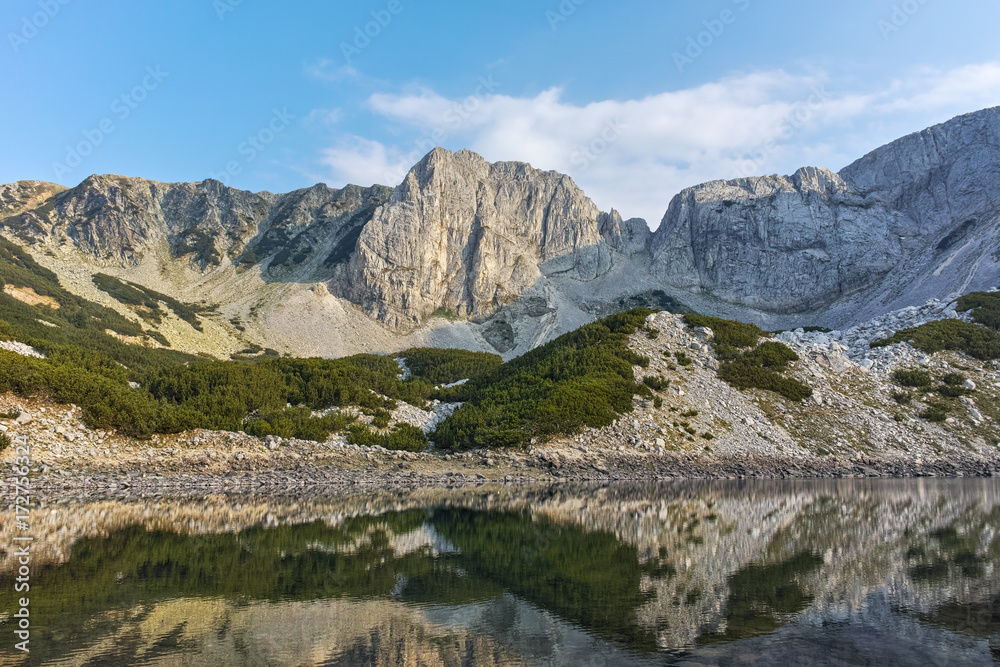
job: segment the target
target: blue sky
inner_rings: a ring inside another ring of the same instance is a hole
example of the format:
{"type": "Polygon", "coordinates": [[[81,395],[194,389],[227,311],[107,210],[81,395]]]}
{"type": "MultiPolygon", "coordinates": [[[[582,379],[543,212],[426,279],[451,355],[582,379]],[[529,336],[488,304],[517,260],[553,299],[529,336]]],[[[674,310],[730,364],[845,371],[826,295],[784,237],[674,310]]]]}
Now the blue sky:
{"type": "Polygon", "coordinates": [[[573,0],[436,1],[418,0],[333,1],[181,0],[160,3],[119,0],[6,0],[0,14],[0,64],[5,90],[0,108],[3,148],[0,182],[34,178],[73,186],[92,173],[115,173],[166,181],[198,181],[211,176],[243,189],[283,192],[321,182],[395,185],[431,145],[475,150],[490,160],[521,160],[570,174],[600,206],[657,223],[678,190],[711,179],[793,171],[804,164],[839,168],[889,140],[969,111],[1000,104],[999,4],[994,1],[884,0],[796,3],[732,0],[676,2],[573,0]]]}

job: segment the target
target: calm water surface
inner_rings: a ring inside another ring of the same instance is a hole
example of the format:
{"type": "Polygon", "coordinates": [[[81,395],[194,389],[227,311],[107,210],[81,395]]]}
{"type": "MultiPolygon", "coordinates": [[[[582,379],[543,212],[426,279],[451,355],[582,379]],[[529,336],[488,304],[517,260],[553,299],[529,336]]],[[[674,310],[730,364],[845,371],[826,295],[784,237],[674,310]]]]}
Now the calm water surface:
{"type": "MultiPolygon", "coordinates": [[[[81,502],[46,506],[32,515],[31,660],[13,650],[13,556],[0,553],[0,663],[63,665],[969,665],[1000,662],[1000,482],[991,480],[902,480],[898,481],[685,483],[645,486],[508,488],[309,498],[215,497],[81,502]]],[[[0,545],[12,544],[13,526],[3,525],[0,545]]]]}

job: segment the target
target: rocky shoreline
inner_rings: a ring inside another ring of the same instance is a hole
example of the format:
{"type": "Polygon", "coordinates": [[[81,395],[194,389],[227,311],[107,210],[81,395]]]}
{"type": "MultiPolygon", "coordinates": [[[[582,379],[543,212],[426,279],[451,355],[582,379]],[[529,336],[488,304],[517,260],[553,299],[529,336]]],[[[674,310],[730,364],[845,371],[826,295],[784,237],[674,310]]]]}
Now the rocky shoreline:
{"type": "Polygon", "coordinates": [[[513,466],[511,461],[496,461],[496,454],[473,453],[450,461],[431,455],[418,457],[421,472],[400,471],[399,465],[383,461],[363,470],[309,464],[292,470],[234,470],[224,473],[201,473],[141,472],[138,465],[122,464],[122,470],[113,472],[50,470],[34,475],[32,481],[37,496],[45,501],[73,498],[205,495],[215,493],[280,495],[377,490],[403,491],[427,487],[449,489],[473,486],[582,483],[682,481],[686,480],[905,478],[922,477],[1000,477],[1000,460],[989,461],[975,458],[926,461],[920,464],[864,458],[849,461],[816,459],[810,460],[752,457],[740,460],[715,459],[668,455],[639,457],[627,454],[605,458],[600,464],[565,462],[541,452],[530,459],[526,470],[513,466]]]}

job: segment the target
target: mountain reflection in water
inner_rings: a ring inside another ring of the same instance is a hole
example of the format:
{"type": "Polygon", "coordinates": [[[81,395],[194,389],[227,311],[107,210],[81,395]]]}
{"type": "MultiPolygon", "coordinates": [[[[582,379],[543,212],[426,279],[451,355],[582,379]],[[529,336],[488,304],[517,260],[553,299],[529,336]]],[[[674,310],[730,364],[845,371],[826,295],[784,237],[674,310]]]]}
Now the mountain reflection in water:
{"type": "MultiPolygon", "coordinates": [[[[1000,654],[1000,483],[991,480],[682,483],[645,486],[496,488],[323,498],[225,497],[105,501],[47,506],[31,519],[48,532],[38,536],[31,582],[32,664],[83,665],[379,665],[826,664],[991,664],[1000,654]]],[[[0,611],[15,609],[12,559],[4,553],[0,611]]],[[[0,647],[0,662],[28,664],[9,642],[0,647]]],[[[13,636],[9,612],[0,621],[0,634],[13,636]]]]}

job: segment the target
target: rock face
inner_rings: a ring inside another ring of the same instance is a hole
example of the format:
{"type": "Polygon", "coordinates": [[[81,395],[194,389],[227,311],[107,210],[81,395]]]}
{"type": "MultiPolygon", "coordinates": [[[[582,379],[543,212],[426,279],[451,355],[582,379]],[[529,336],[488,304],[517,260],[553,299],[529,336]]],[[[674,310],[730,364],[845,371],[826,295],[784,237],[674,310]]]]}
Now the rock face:
{"type": "Polygon", "coordinates": [[[619,213],[613,209],[610,213],[602,213],[599,220],[599,229],[602,236],[611,247],[617,251],[629,256],[645,251],[651,235],[649,227],[645,220],[641,218],[634,218],[623,221],[619,213]]]}
{"type": "MultiPolygon", "coordinates": [[[[353,185],[337,191],[322,184],[283,195],[238,190],[211,179],[197,183],[165,183],[112,175],[93,175],[74,188],[52,195],[43,205],[23,212],[15,211],[1,223],[23,239],[35,242],[67,240],[101,263],[137,265],[146,253],[164,245],[172,258],[187,258],[203,268],[215,267],[225,260],[254,262],[267,260],[276,269],[306,262],[316,250],[332,243],[334,248],[354,231],[354,241],[361,225],[368,221],[376,206],[388,199],[391,189],[379,186],[363,189],[353,185]]],[[[19,182],[17,192],[29,193],[42,187],[31,182],[19,182]]],[[[349,250],[338,258],[346,262],[349,250]]]]}
{"type": "Polygon", "coordinates": [[[350,185],[338,190],[320,184],[278,197],[260,227],[263,231],[242,258],[244,264],[269,260],[268,271],[274,277],[294,272],[311,261],[317,279],[326,280],[348,262],[363,228],[372,218],[376,209],[388,200],[393,191],[390,187],[376,185],[368,188],[350,185]]]}
{"type": "Polygon", "coordinates": [[[669,286],[706,294],[730,304],[781,314],[815,311],[855,293],[851,307],[877,302],[882,312],[966,289],[994,286],[999,277],[997,260],[1000,201],[1000,107],[963,116],[879,148],[836,174],[824,169],[804,168],[787,178],[775,176],[713,182],[687,189],[675,197],[651,242],[654,275],[669,286]]]}
{"type": "Polygon", "coordinates": [[[14,183],[0,185],[0,218],[17,215],[40,205],[47,199],[67,189],[63,186],[42,181],[19,181],[14,183]]]}
{"type": "Polygon", "coordinates": [[[553,172],[541,172],[524,163],[489,163],[473,152],[435,149],[411,170],[388,203],[376,212],[374,219],[363,230],[349,268],[345,294],[362,305],[369,314],[395,329],[413,326],[435,311],[446,311],[463,318],[485,318],[532,287],[543,276],[563,275],[586,281],[604,275],[612,265],[612,249],[632,250],[644,242],[636,224],[623,224],[617,213],[602,214],[569,177],[553,172]]]}
{"type": "Polygon", "coordinates": [[[1000,283],[1000,168],[1000,106],[958,117],[945,123],[903,138],[876,150],[844,169],[840,174],[852,188],[875,206],[884,204],[902,214],[901,242],[904,248],[903,260],[879,287],[879,298],[865,314],[870,317],[908,306],[918,306],[931,299],[947,297],[951,294],[995,287],[1000,283]]]}
{"type": "Polygon", "coordinates": [[[885,205],[870,205],[835,174],[824,169],[805,168],[788,178],[776,176],[712,182],[685,190],[674,199],[652,241],[653,270],[660,279],[673,286],[704,291],[727,302],[779,312],[795,312],[817,308],[840,296],[875,284],[887,274],[903,253],[898,236],[903,217],[885,205]]]}
{"type": "Polygon", "coordinates": [[[909,235],[933,235],[970,221],[972,228],[985,221],[984,217],[995,217],[1000,206],[1000,190],[996,187],[1000,174],[1000,106],[958,117],[948,122],[902,138],[874,151],[842,170],[841,174],[855,191],[875,201],[882,202],[904,213],[916,225],[904,231],[909,235]]]}
{"type": "Polygon", "coordinates": [[[256,233],[254,222],[265,217],[270,203],[265,197],[225,187],[219,182],[210,180],[199,183],[167,184],[143,179],[108,175],[93,175],[76,187],[56,195],[45,206],[25,213],[5,223],[20,234],[40,241],[46,237],[66,237],[81,250],[100,261],[135,265],[149,247],[158,242],[173,241],[179,249],[189,241],[197,244],[202,258],[218,257],[220,249],[227,252],[234,243],[244,243],[256,233]]]}

